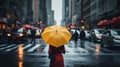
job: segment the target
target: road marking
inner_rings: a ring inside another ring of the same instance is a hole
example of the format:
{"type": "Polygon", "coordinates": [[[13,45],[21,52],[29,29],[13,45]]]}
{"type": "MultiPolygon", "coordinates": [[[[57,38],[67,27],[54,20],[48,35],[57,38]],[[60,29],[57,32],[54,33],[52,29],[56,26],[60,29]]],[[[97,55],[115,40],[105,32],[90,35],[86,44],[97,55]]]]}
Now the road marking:
{"type": "Polygon", "coordinates": [[[40,44],[36,44],[36,45],[27,51],[28,52],[32,52],[40,46],[40,44]]]}
{"type": "Polygon", "coordinates": [[[34,44],[29,44],[27,45],[23,48],[24,50],[28,48],[34,44]]]}
{"type": "Polygon", "coordinates": [[[70,54],[68,53],[73,54],[74,54],[73,48],[68,47],[68,45],[65,45],[65,46],[66,53],[70,54]]]}
{"type": "Polygon", "coordinates": [[[0,51],[11,47],[15,46],[15,44],[11,45],[9,45],[5,47],[1,48],[0,47],[0,51]]]}
{"type": "MultiPolygon", "coordinates": [[[[115,51],[109,50],[110,49],[100,47],[101,50],[101,51],[105,51],[102,53],[110,52],[115,53],[115,51]]],[[[99,45],[100,46],[100,44],[92,43],[93,42],[89,42],[87,43],[91,43],[90,46],[91,47],[95,48],[96,45],[99,45]]]]}
{"type": "Polygon", "coordinates": [[[14,47],[10,49],[5,50],[5,51],[9,52],[19,47],[17,46],[14,47]]]}
{"type": "Polygon", "coordinates": [[[49,46],[50,45],[46,45],[46,46],[43,50],[44,52],[48,52],[49,46]]]}
{"type": "Polygon", "coordinates": [[[1,45],[0,46],[1,47],[6,46],[8,44],[3,44],[1,45]]]}
{"type": "Polygon", "coordinates": [[[86,53],[90,53],[84,48],[84,49],[80,47],[74,48],[76,49],[75,52],[77,50],[78,51],[86,53]]]}

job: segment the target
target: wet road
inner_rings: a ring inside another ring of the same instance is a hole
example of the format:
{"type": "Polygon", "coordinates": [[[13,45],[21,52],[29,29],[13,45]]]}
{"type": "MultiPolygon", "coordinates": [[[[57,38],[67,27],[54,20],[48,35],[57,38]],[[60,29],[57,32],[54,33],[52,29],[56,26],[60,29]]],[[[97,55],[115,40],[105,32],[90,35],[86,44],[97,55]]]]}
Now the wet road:
{"type": "MultiPolygon", "coordinates": [[[[66,54],[62,55],[64,56],[64,59],[65,67],[120,67],[120,52],[119,54],[120,50],[119,47],[108,47],[102,48],[101,49],[100,44],[89,42],[90,41],[85,41],[84,46],[82,46],[78,43],[80,42],[79,40],[76,48],[75,45],[73,41],[72,41],[67,45],[65,45],[66,50],[66,54]]],[[[50,60],[48,59],[48,55],[47,50],[48,52],[48,46],[46,46],[44,42],[41,40],[36,40],[36,44],[34,45],[29,43],[23,44],[1,44],[0,47],[0,67],[49,67],[49,64],[50,60]]]]}

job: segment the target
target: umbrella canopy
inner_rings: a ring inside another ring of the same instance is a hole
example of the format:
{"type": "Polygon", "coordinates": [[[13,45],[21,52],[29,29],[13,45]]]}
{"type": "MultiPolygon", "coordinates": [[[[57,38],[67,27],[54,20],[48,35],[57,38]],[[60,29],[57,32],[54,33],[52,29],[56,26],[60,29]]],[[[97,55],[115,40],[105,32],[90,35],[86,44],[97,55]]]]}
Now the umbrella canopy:
{"type": "Polygon", "coordinates": [[[16,20],[16,24],[21,25],[21,22],[17,21],[16,20]]]}
{"type": "Polygon", "coordinates": [[[35,27],[27,24],[26,24],[22,26],[26,29],[39,29],[35,27]]]}
{"type": "Polygon", "coordinates": [[[0,23],[8,23],[2,19],[0,19],[0,23]]]}
{"type": "Polygon", "coordinates": [[[103,20],[99,22],[98,22],[97,26],[103,26],[108,24],[112,21],[108,20],[103,20]]]}
{"type": "Polygon", "coordinates": [[[115,17],[111,20],[112,22],[110,23],[120,23],[120,16],[116,17],[115,17]]]}
{"type": "Polygon", "coordinates": [[[67,29],[67,28],[61,26],[53,25],[55,26],[46,27],[42,34],[42,37],[45,42],[46,43],[53,46],[58,47],[59,47],[68,43],[72,35],[70,33],[67,29]]]}
{"type": "Polygon", "coordinates": [[[106,25],[110,23],[110,20],[103,20],[103,25],[106,25]]]}
{"type": "Polygon", "coordinates": [[[39,29],[39,28],[32,26],[31,25],[31,29],[39,29]]]}
{"type": "Polygon", "coordinates": [[[103,26],[103,22],[101,21],[99,22],[98,22],[97,26],[103,26]]]}
{"type": "Polygon", "coordinates": [[[22,26],[25,28],[28,29],[32,28],[31,27],[31,25],[26,24],[22,26]]]}

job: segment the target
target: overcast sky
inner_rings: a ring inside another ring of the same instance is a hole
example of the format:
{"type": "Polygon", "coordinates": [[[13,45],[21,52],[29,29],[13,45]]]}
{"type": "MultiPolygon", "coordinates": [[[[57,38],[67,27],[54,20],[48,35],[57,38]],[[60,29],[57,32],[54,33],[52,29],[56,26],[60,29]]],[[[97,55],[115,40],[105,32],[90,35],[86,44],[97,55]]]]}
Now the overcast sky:
{"type": "Polygon", "coordinates": [[[62,16],[62,0],[52,0],[52,10],[54,10],[54,18],[57,22],[58,26],[59,25],[61,24],[62,16]]]}

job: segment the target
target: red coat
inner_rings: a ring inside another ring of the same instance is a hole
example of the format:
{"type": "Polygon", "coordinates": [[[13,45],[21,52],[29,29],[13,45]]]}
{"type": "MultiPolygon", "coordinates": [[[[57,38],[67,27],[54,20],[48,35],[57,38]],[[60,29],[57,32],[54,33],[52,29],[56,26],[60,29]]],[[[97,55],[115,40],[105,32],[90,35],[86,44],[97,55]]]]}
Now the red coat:
{"type": "Polygon", "coordinates": [[[55,61],[51,61],[50,59],[50,67],[64,67],[64,59],[62,55],[62,53],[65,53],[65,49],[64,46],[58,47],[58,48],[51,46],[49,46],[49,51],[48,52],[49,54],[53,52],[54,54],[55,52],[55,61]]]}

